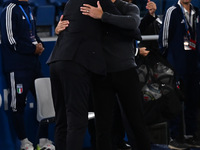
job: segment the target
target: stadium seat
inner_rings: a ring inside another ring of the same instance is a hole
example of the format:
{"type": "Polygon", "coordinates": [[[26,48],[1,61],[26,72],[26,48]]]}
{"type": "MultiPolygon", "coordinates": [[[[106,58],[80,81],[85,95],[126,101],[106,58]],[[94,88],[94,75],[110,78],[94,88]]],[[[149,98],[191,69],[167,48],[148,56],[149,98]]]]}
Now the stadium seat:
{"type": "Polygon", "coordinates": [[[60,17],[63,13],[64,7],[65,6],[63,2],[60,0],[47,0],[49,4],[54,5],[56,9],[55,12],[55,18],[56,24],[58,22],[60,17]]]}
{"type": "Polygon", "coordinates": [[[48,0],[49,3],[52,4],[56,6],[61,6],[62,4],[63,3],[58,0],[48,0]]]}
{"type": "Polygon", "coordinates": [[[0,7],[3,7],[4,3],[5,2],[8,0],[0,0],[0,7]]]}
{"type": "Polygon", "coordinates": [[[200,9],[200,0],[192,0],[191,2],[192,4],[200,9]]]}
{"type": "MultiPolygon", "coordinates": [[[[35,80],[36,100],[37,98],[37,120],[40,122],[53,122],[55,117],[55,112],[54,108],[52,95],[51,86],[50,78],[48,77],[44,77],[46,78],[39,78],[35,80]]],[[[95,118],[95,116],[94,112],[88,112],[88,120],[95,118]]]]}
{"type": "Polygon", "coordinates": [[[177,0],[167,0],[163,1],[163,15],[165,13],[167,9],[179,1],[177,0]]]}
{"type": "Polygon", "coordinates": [[[63,12],[66,2],[68,2],[68,0],[47,0],[49,4],[51,4],[55,6],[56,10],[56,20],[55,18],[56,22],[57,24],[59,20],[61,15],[63,14],[63,12]]]}
{"type": "Polygon", "coordinates": [[[48,5],[48,4],[47,0],[30,0],[28,1],[32,6],[36,7],[41,6],[48,5]]]}
{"type": "Polygon", "coordinates": [[[49,2],[47,3],[53,4],[57,6],[60,6],[66,3],[68,0],[46,0],[49,2]]]}
{"type": "Polygon", "coordinates": [[[39,6],[37,7],[36,16],[36,23],[37,27],[50,27],[50,35],[53,36],[54,36],[55,24],[54,26],[55,16],[55,7],[52,5],[45,5],[43,6],[39,6]]]}
{"type": "Polygon", "coordinates": [[[46,1],[48,0],[28,0],[29,3],[32,8],[34,15],[36,15],[37,8],[40,6],[45,6],[50,4],[46,1]]]}
{"type": "Polygon", "coordinates": [[[160,0],[151,0],[156,3],[157,8],[156,13],[157,15],[161,15],[163,13],[162,10],[162,6],[163,2],[160,0]]]}
{"type": "Polygon", "coordinates": [[[65,3],[69,0],[58,0],[60,2],[65,3]]]}
{"type": "Polygon", "coordinates": [[[41,121],[48,122],[49,122],[53,120],[55,116],[55,112],[53,104],[52,94],[51,91],[51,87],[50,78],[39,78],[35,80],[35,86],[37,102],[37,119],[40,123],[41,121]]]}
{"type": "Polygon", "coordinates": [[[0,2],[1,4],[8,1],[10,0],[0,0],[0,2]]]}
{"type": "Polygon", "coordinates": [[[159,123],[149,126],[150,138],[152,143],[155,144],[163,144],[167,145],[169,142],[169,130],[168,123],[166,122],[163,122],[159,123]]]}

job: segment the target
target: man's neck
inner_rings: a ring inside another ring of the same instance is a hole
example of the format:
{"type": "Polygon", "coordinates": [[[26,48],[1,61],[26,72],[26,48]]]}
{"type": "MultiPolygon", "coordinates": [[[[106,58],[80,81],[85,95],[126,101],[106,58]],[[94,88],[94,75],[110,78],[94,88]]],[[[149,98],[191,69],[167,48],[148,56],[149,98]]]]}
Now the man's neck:
{"type": "Polygon", "coordinates": [[[186,3],[180,2],[183,7],[189,12],[190,12],[190,3],[186,3]]]}

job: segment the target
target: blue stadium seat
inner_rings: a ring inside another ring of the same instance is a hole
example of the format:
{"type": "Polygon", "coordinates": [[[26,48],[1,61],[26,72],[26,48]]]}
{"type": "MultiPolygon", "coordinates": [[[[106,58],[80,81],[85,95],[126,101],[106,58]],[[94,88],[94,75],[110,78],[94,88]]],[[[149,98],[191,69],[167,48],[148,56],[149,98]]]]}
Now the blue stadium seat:
{"type": "Polygon", "coordinates": [[[68,2],[68,0],[48,0],[46,1],[50,3],[51,4],[55,4],[53,5],[60,6],[65,5],[66,2],[68,2]]]}
{"type": "Polygon", "coordinates": [[[29,0],[29,3],[34,6],[36,7],[45,5],[49,5],[48,4],[47,0],[29,0]]]}
{"type": "Polygon", "coordinates": [[[6,0],[0,0],[0,6],[3,7],[4,2],[8,1],[6,0]]]}
{"type": "Polygon", "coordinates": [[[163,1],[163,15],[165,13],[167,9],[179,1],[177,0],[167,0],[163,1]]]}
{"type": "Polygon", "coordinates": [[[50,5],[49,4],[47,1],[48,0],[28,0],[29,3],[32,8],[34,16],[35,15],[36,15],[37,8],[40,6],[50,5]]]}
{"type": "Polygon", "coordinates": [[[45,26],[43,27],[47,26],[50,27],[50,35],[53,36],[54,36],[54,32],[55,28],[54,30],[55,24],[54,26],[55,16],[55,7],[52,5],[46,5],[42,6],[38,6],[37,8],[36,17],[36,25],[42,27],[40,26],[45,26]]]}
{"type": "Polygon", "coordinates": [[[36,16],[36,12],[38,7],[41,6],[48,5],[48,4],[46,0],[28,0],[29,3],[32,9],[34,16],[36,16]]]}
{"type": "Polygon", "coordinates": [[[60,2],[65,3],[69,0],[58,0],[60,2]]]}
{"type": "Polygon", "coordinates": [[[63,13],[64,8],[64,4],[59,0],[47,0],[50,4],[55,6],[56,10],[55,14],[56,16],[56,17],[55,21],[58,22],[60,17],[63,13]]]}
{"type": "Polygon", "coordinates": [[[162,4],[163,4],[162,0],[151,0],[156,3],[157,8],[156,13],[158,15],[162,15],[163,11],[162,13],[162,4]]]}
{"type": "Polygon", "coordinates": [[[4,3],[5,2],[9,0],[0,0],[0,4],[4,3]]]}
{"type": "Polygon", "coordinates": [[[55,19],[55,6],[49,3],[48,0],[30,0],[27,2],[29,2],[32,8],[34,16],[36,16],[36,24],[38,28],[38,26],[41,27],[50,27],[50,35],[52,36],[54,35],[55,19]]]}
{"type": "Polygon", "coordinates": [[[58,0],[48,0],[49,3],[52,4],[56,6],[61,6],[62,4],[63,3],[58,0]]]}
{"type": "Polygon", "coordinates": [[[200,9],[200,0],[192,0],[191,2],[192,4],[200,9]]]}
{"type": "Polygon", "coordinates": [[[55,6],[56,8],[56,23],[59,21],[60,17],[63,13],[63,12],[66,2],[68,2],[68,0],[47,0],[48,2],[49,3],[55,6]]]}

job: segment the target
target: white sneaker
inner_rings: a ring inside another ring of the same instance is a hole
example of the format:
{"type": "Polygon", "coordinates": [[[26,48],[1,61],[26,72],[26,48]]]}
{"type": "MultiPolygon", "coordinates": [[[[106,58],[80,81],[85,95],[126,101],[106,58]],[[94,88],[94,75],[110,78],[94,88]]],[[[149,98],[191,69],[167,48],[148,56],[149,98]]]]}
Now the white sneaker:
{"type": "Polygon", "coordinates": [[[23,145],[21,145],[21,150],[34,150],[33,144],[29,141],[26,141],[28,142],[23,145]]]}
{"type": "Polygon", "coordinates": [[[41,147],[39,143],[37,146],[37,149],[35,150],[55,150],[55,146],[51,143],[53,142],[47,139],[45,144],[42,146],[41,147]]]}

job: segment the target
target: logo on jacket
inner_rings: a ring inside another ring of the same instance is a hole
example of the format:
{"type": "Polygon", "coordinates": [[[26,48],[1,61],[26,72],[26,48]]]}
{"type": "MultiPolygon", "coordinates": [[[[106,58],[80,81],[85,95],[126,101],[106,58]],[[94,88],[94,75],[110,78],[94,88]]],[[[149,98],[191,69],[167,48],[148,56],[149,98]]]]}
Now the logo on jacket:
{"type": "Polygon", "coordinates": [[[31,20],[34,20],[32,13],[31,15],[31,20]]]}
{"type": "Polygon", "coordinates": [[[197,16],[196,21],[196,23],[199,23],[199,16],[197,16]]]}
{"type": "Polygon", "coordinates": [[[17,84],[17,92],[18,94],[22,94],[23,92],[23,85],[21,84],[17,84]]]}
{"type": "Polygon", "coordinates": [[[181,23],[185,23],[184,18],[181,22],[181,23]]]}

